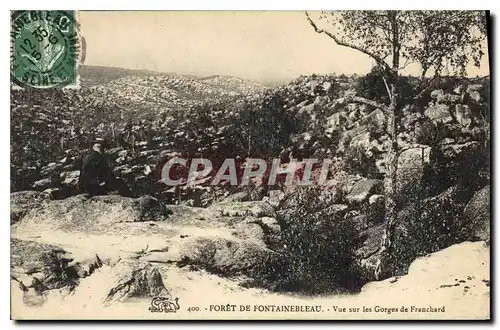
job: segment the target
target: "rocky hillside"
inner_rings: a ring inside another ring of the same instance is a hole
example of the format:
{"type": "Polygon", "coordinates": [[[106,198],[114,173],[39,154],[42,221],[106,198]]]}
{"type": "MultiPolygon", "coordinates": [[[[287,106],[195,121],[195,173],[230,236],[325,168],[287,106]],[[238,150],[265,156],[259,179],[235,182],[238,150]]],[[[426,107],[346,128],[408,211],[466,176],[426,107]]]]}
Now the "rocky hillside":
{"type": "Polygon", "coordinates": [[[254,82],[239,78],[226,76],[217,76],[201,77],[171,73],[166,74],[142,70],[131,70],[116,68],[84,66],[81,69],[81,83],[84,88],[89,88],[93,99],[100,100],[111,100],[127,108],[142,111],[164,111],[173,110],[184,111],[202,103],[243,95],[255,94],[261,92],[265,87],[254,82]]]}
{"type": "Polygon", "coordinates": [[[82,85],[88,87],[96,85],[102,85],[107,83],[113,80],[129,76],[137,76],[141,77],[146,76],[159,75],[159,73],[157,72],[145,70],[138,70],[126,69],[114,67],[99,66],[87,65],[81,65],[79,68],[80,81],[82,85]]]}
{"type": "Polygon", "coordinates": [[[101,98],[105,99],[109,98],[115,100],[123,106],[135,109],[164,110],[174,110],[183,111],[187,109],[203,103],[242,95],[253,94],[260,91],[263,87],[256,85],[252,85],[243,80],[229,77],[193,78],[180,75],[158,75],[145,77],[129,76],[113,80],[104,85],[100,85],[92,87],[92,93],[101,98]]]}

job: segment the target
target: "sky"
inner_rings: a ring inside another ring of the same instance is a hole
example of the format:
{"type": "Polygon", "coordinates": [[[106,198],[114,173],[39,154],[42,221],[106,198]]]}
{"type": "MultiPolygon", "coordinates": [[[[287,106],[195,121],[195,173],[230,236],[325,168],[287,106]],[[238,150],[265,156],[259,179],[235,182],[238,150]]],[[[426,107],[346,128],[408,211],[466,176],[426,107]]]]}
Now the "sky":
{"type": "MultiPolygon", "coordinates": [[[[86,40],[86,51],[85,64],[148,70],[205,76],[212,75],[227,75],[260,81],[274,81],[291,79],[303,74],[357,73],[366,74],[373,65],[373,61],[367,56],[356,51],[337,45],[326,35],[316,33],[307,21],[303,11],[222,12],[156,11],[105,11],[95,12],[85,11],[80,13],[81,32],[86,40]]],[[[473,76],[489,74],[487,55],[483,60],[480,69],[470,67],[468,73],[473,76]]],[[[408,67],[405,74],[415,74],[418,68],[408,67]]]]}

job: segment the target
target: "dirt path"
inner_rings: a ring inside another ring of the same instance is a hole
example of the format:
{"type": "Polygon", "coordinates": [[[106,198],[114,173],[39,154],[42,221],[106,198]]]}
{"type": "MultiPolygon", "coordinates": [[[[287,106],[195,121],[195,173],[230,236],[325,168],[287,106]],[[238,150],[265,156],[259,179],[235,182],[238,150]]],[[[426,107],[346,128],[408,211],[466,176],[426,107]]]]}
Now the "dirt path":
{"type": "MultiPolygon", "coordinates": [[[[307,297],[287,294],[279,294],[253,288],[241,288],[236,279],[227,279],[202,271],[191,271],[164,264],[154,264],[160,269],[165,284],[174,298],[178,297],[181,308],[175,313],[151,313],[148,309],[151,303],[148,299],[105,306],[101,304],[103,287],[110,281],[110,267],[105,265],[90,276],[82,280],[74,292],[67,296],[54,290],[46,298],[46,303],[41,307],[28,307],[22,304],[22,292],[17,289],[17,283],[12,282],[12,295],[13,317],[32,319],[54,318],[143,319],[277,319],[338,319],[342,318],[357,319],[365,318],[374,319],[389,318],[422,319],[434,318],[438,319],[475,318],[483,319],[489,317],[490,276],[489,271],[489,248],[482,242],[465,242],[417,260],[412,265],[407,275],[400,278],[370,283],[357,295],[307,297]],[[279,312],[272,309],[285,304],[291,311],[279,312]],[[228,304],[235,305],[235,311],[219,311],[228,304]],[[293,312],[294,306],[316,311],[293,312]],[[239,312],[247,304],[251,312],[239,312]],[[431,306],[437,310],[444,307],[444,311],[430,311],[431,306]],[[401,311],[402,307],[408,308],[408,312],[401,311]]],[[[98,240],[93,237],[78,237],[70,234],[58,235],[54,243],[54,233],[18,234],[18,238],[58,244],[74,254],[83,256],[97,252],[117,257],[120,253],[133,253],[145,247],[164,244],[165,236],[158,235],[102,236],[98,240]]]]}

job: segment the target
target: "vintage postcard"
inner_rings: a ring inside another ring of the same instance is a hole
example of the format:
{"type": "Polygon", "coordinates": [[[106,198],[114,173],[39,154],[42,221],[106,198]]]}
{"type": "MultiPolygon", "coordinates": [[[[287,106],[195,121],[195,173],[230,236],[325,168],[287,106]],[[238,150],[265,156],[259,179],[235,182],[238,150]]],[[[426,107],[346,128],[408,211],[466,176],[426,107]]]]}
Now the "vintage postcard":
{"type": "Polygon", "coordinates": [[[490,320],[490,124],[489,13],[484,11],[98,11],[19,10],[11,12],[10,200],[11,210],[11,318],[17,320],[117,319],[160,320],[435,320],[490,320]]]}

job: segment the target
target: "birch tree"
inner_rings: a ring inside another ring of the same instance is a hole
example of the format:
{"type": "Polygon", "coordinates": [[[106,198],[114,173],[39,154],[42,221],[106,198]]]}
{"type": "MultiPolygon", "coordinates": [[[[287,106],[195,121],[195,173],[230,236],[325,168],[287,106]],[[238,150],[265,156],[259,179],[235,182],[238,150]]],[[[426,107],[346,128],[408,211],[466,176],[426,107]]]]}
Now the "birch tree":
{"type": "Polygon", "coordinates": [[[418,99],[425,90],[429,88],[434,80],[443,75],[466,75],[467,65],[472,64],[479,67],[481,58],[484,54],[483,46],[486,35],[486,13],[477,11],[337,11],[333,12],[321,12],[320,16],[314,18],[306,11],[306,18],[316,33],[325,35],[338,45],[360,52],[373,60],[375,65],[380,67],[389,102],[383,103],[353,95],[347,96],[349,102],[366,104],[381,109],[387,116],[387,132],[391,141],[387,156],[388,162],[384,185],[386,198],[385,207],[386,214],[384,236],[379,251],[380,260],[375,273],[377,279],[381,274],[381,260],[390,250],[398,213],[395,195],[397,179],[397,160],[402,150],[397,143],[399,113],[401,109],[397,101],[399,92],[397,83],[398,77],[407,66],[411,65],[419,70],[419,83],[413,99],[418,99]]]}

